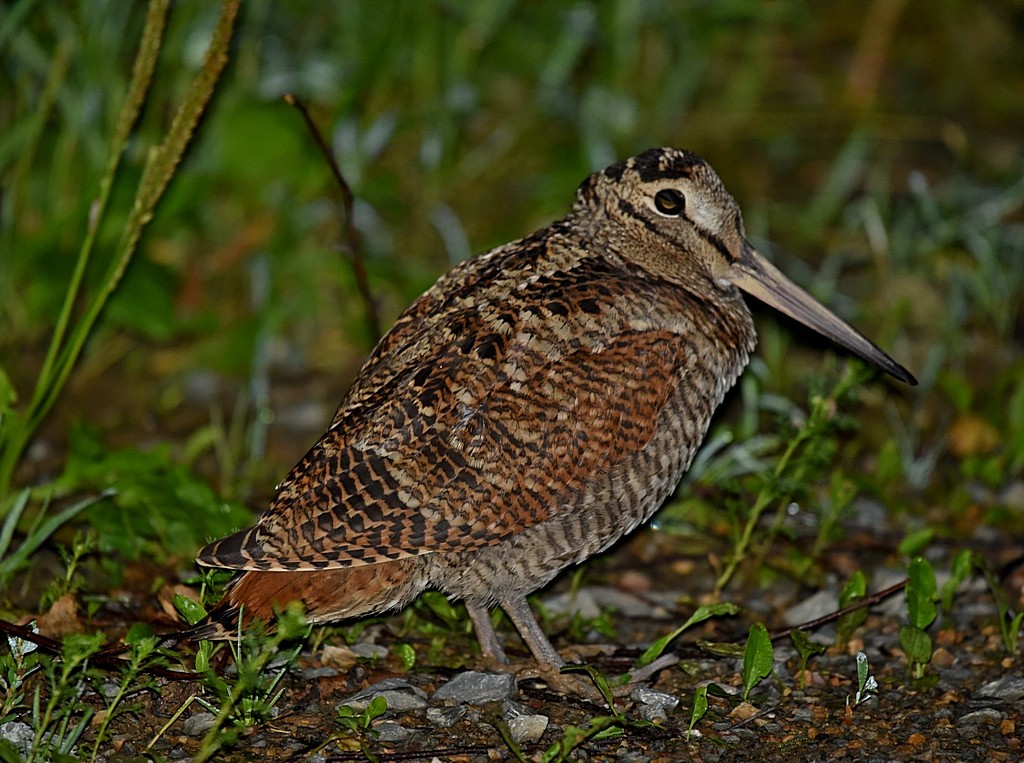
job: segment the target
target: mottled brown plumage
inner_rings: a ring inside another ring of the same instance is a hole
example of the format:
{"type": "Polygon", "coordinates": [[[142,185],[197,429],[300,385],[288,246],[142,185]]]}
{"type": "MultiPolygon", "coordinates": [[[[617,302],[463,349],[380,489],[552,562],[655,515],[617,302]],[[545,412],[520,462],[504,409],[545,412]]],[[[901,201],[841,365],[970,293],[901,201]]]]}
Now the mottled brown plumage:
{"type": "Polygon", "coordinates": [[[466,601],[485,655],[498,662],[505,658],[486,611],[496,605],[505,609],[542,667],[554,672],[562,662],[531,615],[525,598],[566,568],[606,548],[649,518],[676,486],[704,436],[713,412],[746,364],[755,343],[754,326],[739,289],[746,290],[825,334],[898,378],[913,382],[904,369],[782,276],[746,243],[738,207],[709,165],[689,152],[660,148],[612,166],[583,182],[570,215],[539,232],[466,261],[444,276],[403,314],[366,361],[325,434],[281,483],[276,497],[255,526],[203,548],[198,562],[240,571],[219,607],[191,635],[208,638],[233,636],[240,606],[250,618],[272,619],[274,608],[299,598],[314,623],[363,616],[404,606],[426,588],[466,601]]]}

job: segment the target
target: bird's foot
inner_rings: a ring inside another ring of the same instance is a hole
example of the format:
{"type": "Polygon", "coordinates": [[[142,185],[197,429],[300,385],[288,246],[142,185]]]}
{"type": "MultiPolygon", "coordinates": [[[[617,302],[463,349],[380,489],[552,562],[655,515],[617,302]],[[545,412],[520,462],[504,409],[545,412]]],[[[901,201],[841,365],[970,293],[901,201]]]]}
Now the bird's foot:
{"type": "Polygon", "coordinates": [[[607,704],[605,697],[594,682],[576,672],[563,672],[560,666],[549,666],[533,665],[516,672],[517,681],[541,680],[552,690],[567,695],[577,696],[599,705],[607,704]]]}
{"type": "Polygon", "coordinates": [[[598,685],[598,673],[582,667],[574,668],[572,663],[561,665],[535,665],[515,672],[519,681],[536,679],[544,681],[551,689],[559,692],[578,696],[601,705],[609,704],[608,692],[612,700],[629,696],[638,685],[648,680],[662,670],[679,662],[679,656],[669,653],[644,666],[618,677],[606,678],[604,690],[598,685]]]}

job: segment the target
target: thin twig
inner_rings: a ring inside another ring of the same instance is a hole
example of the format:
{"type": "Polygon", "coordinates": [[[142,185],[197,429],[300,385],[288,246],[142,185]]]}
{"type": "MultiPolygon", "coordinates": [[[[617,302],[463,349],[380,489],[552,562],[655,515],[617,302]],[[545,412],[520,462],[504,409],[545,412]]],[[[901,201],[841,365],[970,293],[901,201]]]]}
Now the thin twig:
{"type": "Polygon", "coordinates": [[[779,629],[770,633],[770,639],[774,641],[786,637],[793,630],[806,631],[813,630],[837,620],[846,615],[857,610],[872,606],[894,595],[905,588],[909,580],[905,580],[868,596],[849,606],[824,616],[798,625],[792,628],[779,629]]]}
{"type": "MultiPolygon", "coordinates": [[[[43,651],[60,656],[63,652],[63,642],[34,632],[31,629],[0,618],[0,632],[34,644],[43,651]]],[[[102,650],[88,657],[91,665],[110,670],[120,670],[129,663],[119,656],[125,652],[127,647],[120,645],[102,650]]],[[[172,680],[200,680],[204,675],[200,673],[174,670],[157,666],[144,667],[141,672],[172,680]]]]}
{"type": "Polygon", "coordinates": [[[364,305],[368,327],[374,342],[378,341],[382,334],[376,303],[369,283],[365,263],[365,256],[360,235],[354,223],[354,196],[350,186],[343,176],[333,151],[327,144],[304,103],[291,93],[285,93],[282,97],[284,101],[299,112],[319,149],[330,167],[340,193],[344,218],[342,226],[349,260],[352,267],[359,293],[364,305]]]}

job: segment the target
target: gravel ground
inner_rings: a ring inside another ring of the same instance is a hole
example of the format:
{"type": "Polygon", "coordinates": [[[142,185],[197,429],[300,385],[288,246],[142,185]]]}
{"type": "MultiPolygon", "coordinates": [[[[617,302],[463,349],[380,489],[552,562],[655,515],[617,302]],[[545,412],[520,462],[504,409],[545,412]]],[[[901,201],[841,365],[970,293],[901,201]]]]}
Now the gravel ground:
{"type": "MultiPolygon", "coordinates": [[[[783,626],[823,616],[834,608],[836,590],[802,591],[795,585],[732,592],[727,598],[743,608],[737,617],[709,620],[672,643],[681,662],[616,704],[622,720],[608,737],[582,742],[566,759],[597,761],[942,761],[1015,761],[1024,759],[1024,672],[1019,654],[1008,654],[1002,643],[995,603],[981,580],[970,580],[930,632],[936,650],[923,678],[912,680],[897,637],[907,609],[901,593],[876,605],[845,647],[836,648],[836,624],[827,623],[809,634],[828,650],[811,658],[806,672],[799,676],[800,660],[788,635],[775,639],[773,674],[758,684],[745,702],[740,700],[741,660],[698,645],[698,640],[743,644],[751,621],[783,626]],[[710,697],[710,708],[687,738],[696,686],[713,682],[734,695],[728,698],[710,697]],[[864,651],[878,688],[857,704],[857,651],[864,651]]],[[[526,760],[542,760],[545,750],[596,720],[612,715],[607,707],[552,693],[541,684],[487,671],[475,661],[472,636],[454,632],[433,640],[403,630],[402,614],[365,628],[351,649],[330,633],[317,647],[305,651],[287,676],[271,722],[243,731],[234,745],[218,753],[215,760],[286,760],[471,761],[514,760],[510,738],[526,760]],[[360,714],[377,694],[385,698],[388,710],[365,728],[347,729],[336,721],[338,707],[347,704],[360,714]],[[405,671],[393,646],[410,643],[419,657],[414,669],[405,671]]],[[[572,596],[555,591],[542,599],[549,623],[568,622],[563,613],[574,609],[590,617],[613,608],[614,640],[595,632],[552,632],[557,647],[611,675],[625,672],[641,652],[614,644],[644,644],[668,632],[692,612],[681,591],[659,589],[650,581],[674,578],[631,560],[629,547],[614,558],[621,572],[604,571],[602,585],[585,585],[572,596]]],[[[193,756],[215,716],[189,698],[200,690],[193,681],[159,681],[156,691],[138,694],[138,713],[117,718],[111,743],[100,758],[186,760],[193,756]]],[[[698,559],[669,566],[696,570],[684,580],[696,590],[710,589],[698,559]]],[[[507,626],[501,629],[512,655],[529,664],[526,653],[507,626]]],[[[872,590],[899,577],[899,571],[879,568],[872,590]]],[[[9,722],[0,733],[17,744],[27,730],[9,722]]]]}

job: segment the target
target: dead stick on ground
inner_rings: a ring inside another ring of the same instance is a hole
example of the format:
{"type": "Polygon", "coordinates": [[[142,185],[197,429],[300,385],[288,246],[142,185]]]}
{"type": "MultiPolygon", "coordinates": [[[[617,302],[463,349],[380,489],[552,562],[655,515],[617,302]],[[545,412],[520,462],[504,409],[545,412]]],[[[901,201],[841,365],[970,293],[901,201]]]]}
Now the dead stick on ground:
{"type": "MultiPolygon", "coordinates": [[[[29,628],[0,618],[0,633],[6,634],[9,639],[13,637],[33,644],[46,652],[60,656],[63,651],[63,642],[36,633],[29,628]]],[[[104,649],[89,656],[92,666],[112,670],[119,670],[125,667],[129,662],[120,656],[126,652],[129,647],[121,645],[104,649]]],[[[197,680],[203,677],[201,673],[178,671],[155,665],[143,667],[141,672],[173,680],[197,680]]]]}
{"type": "Polygon", "coordinates": [[[304,103],[290,93],[285,93],[282,97],[285,102],[299,111],[318,147],[328,163],[340,191],[344,215],[343,228],[347,251],[360,295],[364,303],[368,326],[375,344],[381,338],[381,329],[375,301],[369,285],[361,239],[355,226],[353,217],[354,197],[351,188],[343,176],[332,150],[328,145],[311,117],[304,103]]]}
{"type": "Polygon", "coordinates": [[[854,611],[874,605],[894,595],[905,588],[908,582],[906,579],[898,583],[864,598],[856,603],[822,617],[798,625],[791,628],[779,629],[770,633],[770,639],[774,641],[786,636],[793,630],[805,631],[812,630],[834,621],[854,611]]]}

